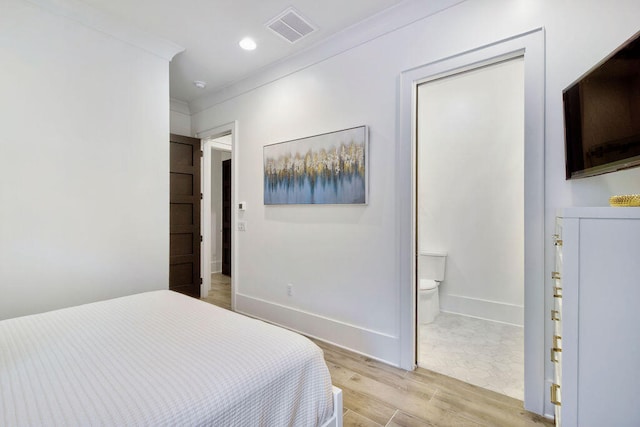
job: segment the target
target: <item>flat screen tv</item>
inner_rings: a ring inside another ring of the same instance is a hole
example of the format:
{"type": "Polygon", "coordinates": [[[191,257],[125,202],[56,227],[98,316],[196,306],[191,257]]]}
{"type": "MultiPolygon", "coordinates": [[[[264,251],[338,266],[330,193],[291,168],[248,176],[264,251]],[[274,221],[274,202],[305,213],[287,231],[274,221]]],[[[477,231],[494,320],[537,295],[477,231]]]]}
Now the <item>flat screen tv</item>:
{"type": "Polygon", "coordinates": [[[597,175],[633,167],[640,166],[640,31],[610,55],[563,91],[565,139],[566,179],[580,178],[597,175]]]}

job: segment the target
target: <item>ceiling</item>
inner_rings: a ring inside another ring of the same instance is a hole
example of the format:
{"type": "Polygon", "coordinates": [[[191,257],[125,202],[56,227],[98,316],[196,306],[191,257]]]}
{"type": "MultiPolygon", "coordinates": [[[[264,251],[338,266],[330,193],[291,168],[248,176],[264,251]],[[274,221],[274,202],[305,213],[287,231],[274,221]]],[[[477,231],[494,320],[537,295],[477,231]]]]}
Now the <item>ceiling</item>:
{"type": "Polygon", "coordinates": [[[87,4],[152,35],[168,40],[184,47],[185,51],[175,56],[170,65],[170,98],[188,102],[217,91],[257,72],[264,67],[300,52],[326,39],[347,28],[405,0],[159,0],[82,0],[87,4]],[[303,17],[314,25],[318,30],[292,44],[266,28],[265,24],[291,6],[303,17]],[[259,45],[255,51],[245,51],[239,48],[238,43],[245,36],[251,36],[259,45]],[[192,83],[196,80],[207,82],[206,89],[199,89],[192,83]]]}

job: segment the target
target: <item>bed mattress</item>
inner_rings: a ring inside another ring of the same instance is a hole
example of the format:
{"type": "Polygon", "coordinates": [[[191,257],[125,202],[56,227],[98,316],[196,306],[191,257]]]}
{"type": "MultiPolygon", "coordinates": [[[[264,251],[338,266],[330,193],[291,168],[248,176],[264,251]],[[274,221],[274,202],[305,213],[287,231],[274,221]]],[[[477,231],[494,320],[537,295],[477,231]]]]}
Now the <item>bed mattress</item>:
{"type": "Polygon", "coordinates": [[[126,425],[305,426],[321,425],[333,412],[331,379],[320,349],[305,337],[272,325],[169,291],[154,291],[0,322],[0,426],[51,426],[126,425]]]}

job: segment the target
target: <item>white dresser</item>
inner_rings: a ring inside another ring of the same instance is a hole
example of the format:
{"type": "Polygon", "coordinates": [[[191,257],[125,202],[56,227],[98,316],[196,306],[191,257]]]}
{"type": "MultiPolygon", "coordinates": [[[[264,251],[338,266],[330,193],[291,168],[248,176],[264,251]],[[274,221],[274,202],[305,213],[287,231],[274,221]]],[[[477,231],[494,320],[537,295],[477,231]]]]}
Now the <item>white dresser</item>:
{"type": "Polygon", "coordinates": [[[640,208],[604,208],[567,208],[558,212],[556,233],[553,238],[556,249],[556,265],[552,274],[554,285],[554,302],[551,313],[554,329],[550,355],[555,371],[551,395],[556,404],[556,424],[565,427],[640,426],[640,208]]]}

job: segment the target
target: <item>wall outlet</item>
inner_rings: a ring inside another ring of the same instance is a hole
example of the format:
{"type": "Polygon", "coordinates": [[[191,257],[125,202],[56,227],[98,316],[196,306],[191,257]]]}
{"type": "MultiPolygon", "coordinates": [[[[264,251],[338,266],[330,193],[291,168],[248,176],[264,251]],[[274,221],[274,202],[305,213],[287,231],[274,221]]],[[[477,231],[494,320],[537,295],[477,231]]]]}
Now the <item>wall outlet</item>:
{"type": "Polygon", "coordinates": [[[246,231],[246,222],[242,221],[240,221],[237,223],[237,227],[238,231],[246,231]]]}
{"type": "Polygon", "coordinates": [[[292,296],[293,294],[293,286],[292,284],[288,284],[287,287],[287,294],[288,296],[292,296]]]}

